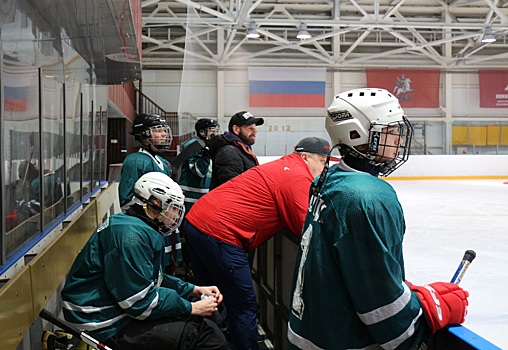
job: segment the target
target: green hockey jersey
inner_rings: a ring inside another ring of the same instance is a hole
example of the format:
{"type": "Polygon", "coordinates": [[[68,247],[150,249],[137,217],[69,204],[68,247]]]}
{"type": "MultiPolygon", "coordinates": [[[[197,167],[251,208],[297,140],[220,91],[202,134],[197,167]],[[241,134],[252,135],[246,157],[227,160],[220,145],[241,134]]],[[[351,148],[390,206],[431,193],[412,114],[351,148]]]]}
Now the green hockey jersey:
{"type": "MultiPolygon", "coordinates": [[[[44,192],[44,206],[49,207],[59,201],[63,197],[63,193],[62,184],[60,177],[54,172],[48,172],[43,176],[44,192]]],[[[31,190],[34,198],[37,202],[40,197],[40,181],[39,176],[32,181],[31,186],[31,190]]]]}
{"type": "Polygon", "coordinates": [[[121,178],[119,186],[119,194],[120,206],[123,208],[130,203],[134,195],[134,186],[138,179],[143,175],[150,172],[161,172],[171,177],[171,171],[169,163],[159,155],[152,156],[150,153],[143,149],[138,152],[129,154],[123,161],[121,172],[121,178]]]}
{"type": "MultiPolygon", "coordinates": [[[[134,186],[138,179],[143,175],[150,172],[161,172],[171,177],[170,163],[158,155],[153,156],[142,147],[138,152],[132,153],[127,156],[122,164],[121,177],[119,185],[119,195],[120,205],[124,211],[130,206],[134,193],[134,186]]],[[[173,258],[177,264],[183,261],[183,255],[181,249],[181,240],[178,230],[173,235],[164,237],[166,249],[165,262],[166,266],[172,266],[173,258]],[[174,258],[173,256],[174,249],[174,258]]]]}
{"type": "MultiPolygon", "coordinates": [[[[337,164],[330,168],[318,198],[312,198],[305,223],[295,270],[290,318],[288,328],[288,349],[413,349],[421,343],[430,330],[416,295],[411,292],[405,281],[402,245],[405,228],[403,211],[395,192],[390,184],[367,173],[340,170],[337,164]]],[[[311,186],[316,186],[316,179],[311,186]]]]}
{"type": "Polygon", "coordinates": [[[107,340],[129,324],[133,320],[152,320],[169,317],[188,317],[192,309],[191,303],[187,299],[191,294],[195,286],[163,273],[164,259],[164,246],[162,236],[155,230],[140,219],[121,212],[110,217],[98,228],[78,255],[71,268],[61,294],[64,318],[81,330],[87,331],[92,336],[101,341],[107,340]]]}
{"type": "MultiPolygon", "coordinates": [[[[186,212],[188,213],[193,204],[202,196],[209,191],[210,184],[211,180],[212,168],[211,169],[212,161],[210,155],[202,150],[199,150],[189,157],[182,165],[179,183],[185,195],[185,204],[186,212]]],[[[185,149],[198,140],[198,138],[193,138],[182,147],[185,149]]]]}

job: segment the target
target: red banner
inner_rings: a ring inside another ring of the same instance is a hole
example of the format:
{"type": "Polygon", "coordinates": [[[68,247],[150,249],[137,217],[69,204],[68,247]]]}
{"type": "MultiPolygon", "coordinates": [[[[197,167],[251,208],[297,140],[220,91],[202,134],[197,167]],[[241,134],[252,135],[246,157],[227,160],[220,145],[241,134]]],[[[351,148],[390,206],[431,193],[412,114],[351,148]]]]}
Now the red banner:
{"type": "Polygon", "coordinates": [[[480,70],[479,73],[480,103],[480,108],[508,108],[508,70],[480,70]]]}
{"type": "Polygon", "coordinates": [[[409,108],[439,108],[439,94],[440,70],[411,70],[401,69],[397,70],[379,69],[366,69],[367,81],[367,87],[376,88],[383,88],[393,93],[399,100],[402,107],[409,108]]]}

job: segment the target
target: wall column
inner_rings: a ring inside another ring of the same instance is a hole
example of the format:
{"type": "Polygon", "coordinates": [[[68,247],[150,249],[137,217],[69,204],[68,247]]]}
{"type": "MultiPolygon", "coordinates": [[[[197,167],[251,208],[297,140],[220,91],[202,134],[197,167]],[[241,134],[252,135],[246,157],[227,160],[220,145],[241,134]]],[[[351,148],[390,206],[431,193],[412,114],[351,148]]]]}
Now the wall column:
{"type": "Polygon", "coordinates": [[[217,72],[217,118],[219,122],[220,125],[222,125],[222,129],[225,130],[224,127],[225,123],[224,119],[225,93],[225,74],[224,70],[220,69],[217,72]]]}

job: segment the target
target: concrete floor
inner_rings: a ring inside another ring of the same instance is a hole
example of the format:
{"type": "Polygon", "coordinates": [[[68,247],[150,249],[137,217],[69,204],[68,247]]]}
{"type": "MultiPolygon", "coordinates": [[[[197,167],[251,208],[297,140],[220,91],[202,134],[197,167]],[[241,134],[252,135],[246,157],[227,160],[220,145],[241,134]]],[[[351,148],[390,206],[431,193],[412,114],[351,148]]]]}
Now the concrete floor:
{"type": "Polygon", "coordinates": [[[461,261],[465,251],[469,249],[474,250],[478,255],[465,274],[460,285],[470,293],[468,313],[464,326],[502,349],[508,349],[508,184],[503,184],[503,180],[434,180],[416,181],[396,180],[390,181],[388,176],[389,183],[395,188],[405,213],[407,229],[404,244],[404,253],[407,279],[416,284],[424,284],[436,281],[450,281],[461,261]]]}

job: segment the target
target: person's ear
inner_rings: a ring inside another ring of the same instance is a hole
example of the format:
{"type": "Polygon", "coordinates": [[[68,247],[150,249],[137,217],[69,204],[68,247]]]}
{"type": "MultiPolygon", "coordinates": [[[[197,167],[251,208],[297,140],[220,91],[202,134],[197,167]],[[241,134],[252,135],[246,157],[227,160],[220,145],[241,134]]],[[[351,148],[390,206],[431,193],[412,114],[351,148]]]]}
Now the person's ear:
{"type": "Polygon", "coordinates": [[[150,202],[156,207],[159,207],[160,209],[161,205],[161,201],[156,198],[152,198],[150,202]]]}
{"type": "Polygon", "coordinates": [[[355,146],[356,149],[361,152],[366,153],[369,149],[369,148],[368,144],[365,144],[361,145],[355,146]]]}
{"type": "Polygon", "coordinates": [[[232,129],[234,134],[239,135],[239,134],[241,130],[240,126],[236,125],[233,125],[232,129]]]}

